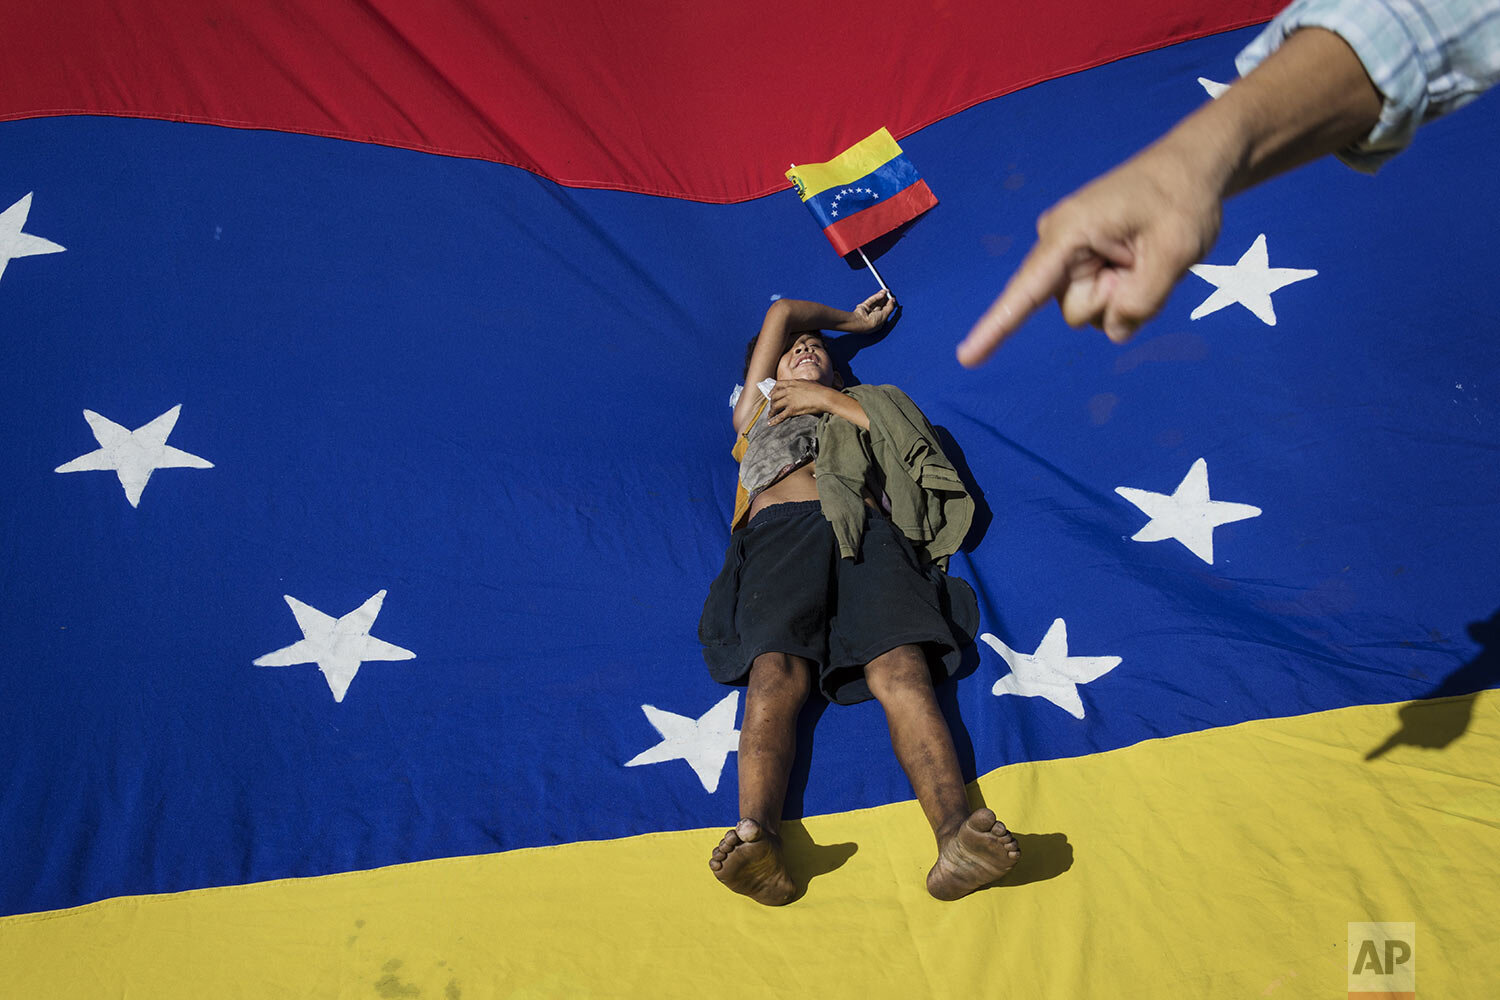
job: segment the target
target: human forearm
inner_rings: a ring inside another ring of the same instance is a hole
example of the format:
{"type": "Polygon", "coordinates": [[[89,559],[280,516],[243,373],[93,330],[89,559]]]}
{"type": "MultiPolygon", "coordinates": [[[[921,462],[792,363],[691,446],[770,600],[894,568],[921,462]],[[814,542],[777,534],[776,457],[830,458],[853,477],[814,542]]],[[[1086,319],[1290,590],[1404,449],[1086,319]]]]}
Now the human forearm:
{"type": "Polygon", "coordinates": [[[1320,28],[1305,28],[1295,33],[1259,67],[1141,153],[1053,206],[1038,219],[1038,241],[1001,293],[958,348],[960,362],[977,366],[1047,300],[1055,297],[1069,325],[1096,324],[1115,342],[1127,341],[1161,307],[1175,282],[1211,248],[1218,234],[1224,198],[1266,178],[1364,137],[1379,118],[1382,100],[1355,53],[1339,36],[1320,28]]]}
{"type": "Polygon", "coordinates": [[[865,430],[869,430],[870,424],[868,416],[862,406],[857,399],[836,390],[830,390],[832,396],[828,399],[826,412],[844,419],[865,430]]]}
{"type": "Polygon", "coordinates": [[[869,325],[859,319],[855,312],[846,311],[821,303],[804,300],[780,299],[773,306],[773,311],[778,311],[782,327],[787,332],[792,333],[816,330],[836,330],[840,332],[851,332],[869,325]]]}
{"type": "Polygon", "coordinates": [[[870,427],[868,417],[858,400],[832,387],[808,380],[791,379],[778,382],[770,395],[769,423],[774,425],[789,417],[807,414],[829,414],[840,417],[866,430],[870,427]]]}
{"type": "Polygon", "coordinates": [[[1336,33],[1310,27],[1297,31],[1254,71],[1178,125],[1146,154],[1166,155],[1186,162],[1224,198],[1322,155],[1342,149],[1366,135],[1380,118],[1381,97],[1355,53],[1336,33]]]}
{"type": "Polygon", "coordinates": [[[1339,158],[1352,168],[1372,174],[1410,144],[1422,123],[1452,112],[1500,81],[1500,0],[1381,0],[1363,3],[1347,0],[1294,0],[1234,59],[1242,77],[1247,77],[1299,31],[1319,27],[1337,34],[1357,55],[1382,102],[1378,122],[1354,142],[1337,150],[1339,158]]]}

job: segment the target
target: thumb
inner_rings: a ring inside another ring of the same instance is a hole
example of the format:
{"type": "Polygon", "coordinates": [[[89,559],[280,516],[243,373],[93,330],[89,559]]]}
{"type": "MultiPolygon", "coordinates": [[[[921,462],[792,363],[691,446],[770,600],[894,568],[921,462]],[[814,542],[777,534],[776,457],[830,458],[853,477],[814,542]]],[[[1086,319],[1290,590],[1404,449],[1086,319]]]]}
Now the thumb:
{"type": "Polygon", "coordinates": [[[1173,288],[1191,263],[1190,256],[1159,252],[1138,252],[1134,267],[1121,272],[1105,305],[1102,326],[1107,337],[1115,343],[1124,343],[1133,337],[1139,328],[1159,312],[1173,288]]]}

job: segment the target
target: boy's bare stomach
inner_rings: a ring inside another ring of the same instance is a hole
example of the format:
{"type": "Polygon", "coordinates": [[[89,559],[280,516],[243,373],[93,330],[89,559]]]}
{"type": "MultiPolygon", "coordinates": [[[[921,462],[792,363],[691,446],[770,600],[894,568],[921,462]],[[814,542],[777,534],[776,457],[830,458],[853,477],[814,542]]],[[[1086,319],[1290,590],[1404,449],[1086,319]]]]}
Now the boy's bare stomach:
{"type": "MultiPolygon", "coordinates": [[[[753,519],[760,510],[776,504],[819,499],[815,475],[815,463],[811,462],[788,474],[755,496],[749,508],[749,519],[753,519]]],[[[864,502],[872,507],[876,506],[875,501],[867,495],[864,502]]]]}

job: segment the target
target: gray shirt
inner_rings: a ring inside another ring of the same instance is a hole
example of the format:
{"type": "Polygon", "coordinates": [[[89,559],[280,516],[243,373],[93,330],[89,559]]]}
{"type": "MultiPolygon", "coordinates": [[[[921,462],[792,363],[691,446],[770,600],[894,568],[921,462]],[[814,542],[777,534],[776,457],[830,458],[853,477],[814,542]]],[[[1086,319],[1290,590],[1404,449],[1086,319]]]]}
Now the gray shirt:
{"type": "Polygon", "coordinates": [[[740,482],[752,496],[766,489],[793,471],[816,459],[819,415],[807,414],[790,417],[774,425],[768,423],[769,406],[764,406],[746,434],[747,446],[740,464],[740,482]]]}

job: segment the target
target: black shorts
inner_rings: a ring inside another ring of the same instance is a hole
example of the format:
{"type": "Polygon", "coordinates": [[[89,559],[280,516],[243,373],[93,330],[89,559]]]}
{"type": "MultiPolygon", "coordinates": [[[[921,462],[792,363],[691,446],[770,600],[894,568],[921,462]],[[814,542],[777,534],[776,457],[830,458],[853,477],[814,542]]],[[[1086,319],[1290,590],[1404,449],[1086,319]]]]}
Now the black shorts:
{"type": "Polygon", "coordinates": [[[872,697],[863,673],[865,665],[883,653],[907,643],[923,646],[937,681],[957,671],[963,648],[971,644],[978,620],[977,603],[970,587],[932,565],[922,566],[909,540],[882,515],[870,513],[857,559],[841,559],[837,540],[817,500],[767,506],[732,537],[723,568],[712,584],[698,629],[710,675],[723,684],[745,684],[755,657],[770,651],[803,657],[816,663],[820,691],[830,700],[849,705],[872,697]]]}

